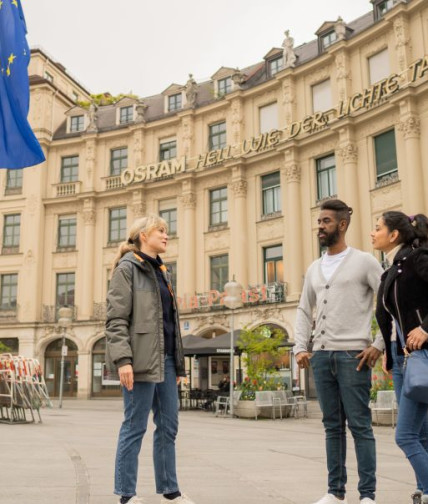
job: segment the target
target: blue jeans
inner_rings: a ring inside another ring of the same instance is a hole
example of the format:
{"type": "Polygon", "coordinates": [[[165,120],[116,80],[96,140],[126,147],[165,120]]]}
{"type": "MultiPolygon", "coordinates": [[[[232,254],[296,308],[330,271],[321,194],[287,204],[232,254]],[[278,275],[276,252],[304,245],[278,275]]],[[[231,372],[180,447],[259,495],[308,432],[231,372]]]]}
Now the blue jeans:
{"type": "MultiPolygon", "coordinates": [[[[424,494],[428,494],[428,420],[427,415],[428,409],[428,405],[424,403],[418,403],[408,398],[401,392],[404,378],[403,370],[404,356],[397,355],[396,346],[396,342],[392,342],[393,371],[393,378],[397,396],[397,401],[399,405],[399,409],[396,432],[396,443],[402,449],[412,466],[414,470],[417,482],[417,486],[424,494]]],[[[428,359],[428,350],[423,350],[423,351],[428,359]]]]}
{"type": "Polygon", "coordinates": [[[157,493],[164,494],[172,493],[179,490],[177,481],[175,455],[175,441],[178,430],[178,397],[176,379],[175,357],[165,356],[165,381],[160,383],[142,382],[135,382],[133,390],[129,391],[123,387],[124,409],[124,420],[120,430],[116,456],[115,471],[115,494],[123,496],[136,496],[136,489],[138,469],[138,459],[143,437],[147,429],[149,413],[153,409],[153,419],[156,426],[153,443],[153,453],[156,488],[157,493]]]}
{"type": "Polygon", "coordinates": [[[359,351],[315,351],[311,359],[317,393],[323,416],[323,420],[326,436],[326,447],[328,474],[328,492],[340,498],[344,496],[346,492],[347,473],[346,468],[346,420],[353,436],[358,467],[359,479],[358,489],[361,498],[367,497],[374,500],[376,483],[376,460],[375,441],[372,428],[371,413],[369,406],[371,382],[371,370],[365,365],[361,371],[356,370],[359,361],[355,358],[359,351]]]}

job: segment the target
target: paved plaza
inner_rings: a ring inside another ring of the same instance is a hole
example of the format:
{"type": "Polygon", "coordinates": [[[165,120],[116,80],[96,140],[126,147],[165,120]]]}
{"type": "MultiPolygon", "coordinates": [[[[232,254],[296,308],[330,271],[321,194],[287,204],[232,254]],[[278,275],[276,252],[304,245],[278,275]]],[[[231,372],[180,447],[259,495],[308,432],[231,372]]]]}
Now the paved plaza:
{"type": "MultiPolygon", "coordinates": [[[[212,413],[203,411],[185,411],[180,413],[180,431],[177,445],[179,482],[182,489],[198,504],[310,504],[326,492],[326,468],[324,450],[324,435],[317,403],[310,404],[309,418],[274,420],[246,420],[215,417],[212,413]]],[[[65,400],[63,409],[54,408],[42,411],[43,424],[8,425],[0,423],[0,504],[114,504],[118,500],[112,493],[115,446],[122,415],[121,399],[84,401],[65,400]]],[[[395,446],[392,427],[375,427],[378,456],[378,504],[403,504],[411,502],[409,496],[414,487],[411,470],[401,451],[395,446]]],[[[147,504],[159,503],[160,499],[155,493],[151,454],[153,426],[151,422],[140,457],[138,494],[146,498],[147,504]]],[[[348,437],[348,503],[358,503],[356,463],[352,440],[348,437]]]]}

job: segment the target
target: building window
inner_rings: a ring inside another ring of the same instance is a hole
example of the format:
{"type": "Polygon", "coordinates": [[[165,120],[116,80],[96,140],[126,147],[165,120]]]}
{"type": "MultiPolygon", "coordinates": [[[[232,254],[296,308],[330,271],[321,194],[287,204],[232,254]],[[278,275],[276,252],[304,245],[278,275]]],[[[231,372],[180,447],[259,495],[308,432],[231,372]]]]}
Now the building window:
{"type": "Polygon", "coordinates": [[[394,0],[384,0],[377,5],[377,16],[378,20],[380,18],[393,7],[394,3],[394,0]]]}
{"type": "Polygon", "coordinates": [[[312,86],[313,112],[320,112],[328,110],[332,108],[332,102],[331,85],[330,78],[320,83],[312,86]]]}
{"type": "Polygon", "coordinates": [[[262,183],[262,197],[263,215],[268,215],[277,212],[281,212],[281,199],[280,176],[280,172],[276,172],[261,177],[262,183]]]}
{"type": "Polygon", "coordinates": [[[231,92],[232,88],[232,81],[231,77],[229,77],[222,79],[218,80],[218,95],[221,96],[231,92]]]}
{"type": "Polygon", "coordinates": [[[278,106],[276,102],[259,108],[260,133],[264,133],[278,128],[278,106]]]}
{"type": "Polygon", "coordinates": [[[264,283],[282,282],[284,273],[283,266],[283,260],[282,245],[275,245],[277,246],[266,247],[263,249],[264,267],[264,283]]]}
{"type": "Polygon", "coordinates": [[[321,39],[321,44],[322,50],[325,50],[337,40],[337,36],[336,32],[333,30],[320,37],[322,38],[321,39]]]}
{"type": "Polygon", "coordinates": [[[280,57],[269,61],[269,70],[270,76],[273,76],[281,70],[283,66],[283,57],[280,57]]]}
{"type": "Polygon", "coordinates": [[[72,216],[64,216],[59,218],[58,223],[58,248],[76,247],[76,217],[72,216]]]}
{"type": "Polygon", "coordinates": [[[168,269],[169,272],[171,276],[171,281],[173,288],[174,292],[177,292],[177,263],[175,262],[167,262],[169,263],[165,263],[165,265],[168,269]]]}
{"type": "Polygon", "coordinates": [[[393,176],[398,173],[398,168],[396,152],[395,131],[391,130],[375,137],[374,136],[376,165],[376,176],[378,181],[384,178],[393,176]]]}
{"type": "Polygon", "coordinates": [[[390,69],[389,54],[388,49],[385,49],[372,56],[368,60],[369,66],[369,70],[370,84],[373,84],[382,80],[390,75],[390,69]]]}
{"type": "Polygon", "coordinates": [[[209,150],[215,150],[224,148],[226,145],[226,122],[223,122],[215,124],[209,126],[209,150]]]}
{"type": "Polygon", "coordinates": [[[110,176],[117,176],[121,175],[122,171],[127,168],[128,164],[128,151],[127,146],[123,148],[115,149],[111,150],[110,163],[110,176]]]}
{"type": "Polygon", "coordinates": [[[227,224],[228,218],[228,210],[227,191],[227,187],[222,188],[213,190],[210,191],[210,226],[216,226],[218,225],[227,224]]]}
{"type": "Polygon", "coordinates": [[[210,257],[210,286],[211,290],[216,290],[222,293],[224,289],[224,285],[228,282],[229,278],[228,254],[218,256],[210,257]]]}
{"type": "Polygon", "coordinates": [[[182,107],[182,97],[181,93],[180,93],[169,96],[168,97],[168,111],[173,111],[180,110],[182,107]]]}
{"type": "Polygon", "coordinates": [[[64,306],[74,306],[75,300],[75,273],[57,273],[56,290],[56,307],[58,308],[64,306]]]}
{"type": "Polygon", "coordinates": [[[20,239],[20,222],[21,218],[20,214],[15,214],[11,215],[4,215],[3,242],[3,249],[16,249],[19,247],[20,239]]]}
{"type": "Polygon", "coordinates": [[[85,116],[81,115],[79,116],[75,116],[70,118],[70,133],[83,131],[84,127],[84,117],[85,116]]]}
{"type": "Polygon", "coordinates": [[[319,201],[326,198],[331,197],[337,194],[336,175],[335,155],[331,155],[316,160],[317,180],[317,197],[319,201]]]}
{"type": "Polygon", "coordinates": [[[0,310],[15,310],[17,301],[17,292],[18,274],[2,274],[1,277],[0,310]]]}
{"type": "Polygon", "coordinates": [[[73,91],[72,92],[72,98],[74,102],[77,102],[79,98],[79,96],[77,92],[73,91]]]}
{"type": "Polygon", "coordinates": [[[120,124],[125,124],[133,121],[133,106],[128,106],[124,107],[121,107],[119,113],[119,120],[120,124]]]}
{"type": "Polygon", "coordinates": [[[174,237],[177,233],[177,209],[175,208],[170,208],[168,209],[164,209],[159,212],[160,217],[166,221],[168,228],[168,234],[174,237]]]}
{"type": "Polygon", "coordinates": [[[52,83],[53,83],[54,79],[53,75],[46,71],[45,71],[44,75],[46,80],[52,83]]]}
{"type": "Polygon", "coordinates": [[[109,214],[109,243],[119,242],[125,240],[126,234],[127,219],[127,215],[126,208],[125,207],[119,208],[110,209],[109,214]]]}
{"type": "Polygon", "coordinates": [[[177,153],[176,140],[173,140],[169,141],[160,143],[159,156],[160,161],[172,159],[176,157],[177,153]]]}
{"type": "Polygon", "coordinates": [[[63,157],[61,164],[61,183],[74,182],[78,180],[78,176],[79,156],[71,156],[67,157],[63,157]]]}
{"type": "Polygon", "coordinates": [[[23,177],[23,169],[7,169],[6,186],[6,192],[15,193],[20,193],[22,189],[23,177]]]}

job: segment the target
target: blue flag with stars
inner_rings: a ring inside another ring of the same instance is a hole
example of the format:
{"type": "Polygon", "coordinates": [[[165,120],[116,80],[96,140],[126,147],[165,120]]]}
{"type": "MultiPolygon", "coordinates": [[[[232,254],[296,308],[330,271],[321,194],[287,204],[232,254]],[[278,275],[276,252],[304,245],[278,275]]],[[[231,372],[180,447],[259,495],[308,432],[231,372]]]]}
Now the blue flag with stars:
{"type": "Polygon", "coordinates": [[[30,59],[30,51],[26,39],[26,24],[20,0],[0,0],[0,168],[17,169],[35,165],[44,161],[45,157],[38,141],[33,132],[27,119],[29,108],[29,89],[28,66],[30,59]]]}

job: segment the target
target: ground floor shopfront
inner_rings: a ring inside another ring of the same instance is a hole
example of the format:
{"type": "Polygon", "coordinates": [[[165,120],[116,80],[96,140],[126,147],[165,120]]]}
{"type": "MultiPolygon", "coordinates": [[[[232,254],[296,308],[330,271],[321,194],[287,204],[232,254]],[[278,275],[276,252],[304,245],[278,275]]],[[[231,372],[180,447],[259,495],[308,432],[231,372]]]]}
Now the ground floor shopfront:
{"type": "MultiPolygon", "coordinates": [[[[62,330],[55,324],[47,324],[36,327],[28,325],[20,327],[19,325],[0,328],[0,339],[13,353],[35,358],[42,364],[49,393],[53,397],[59,396],[60,374],[62,353],[64,353],[64,396],[82,398],[118,396],[121,392],[118,383],[109,379],[105,367],[105,344],[104,323],[100,321],[82,322],[78,321],[73,323],[65,336],[64,346],[62,330]]],[[[245,327],[254,328],[262,325],[266,325],[281,329],[291,345],[293,341],[293,329],[297,304],[281,302],[247,307],[236,310],[234,328],[239,329],[245,327]]],[[[209,355],[199,355],[191,353],[186,356],[186,367],[187,377],[182,385],[190,388],[207,389],[217,389],[221,380],[231,374],[229,354],[227,348],[209,355]]],[[[181,328],[183,337],[190,335],[207,340],[229,333],[231,329],[231,312],[225,308],[211,311],[204,311],[193,310],[181,313],[181,328]]],[[[296,386],[303,387],[303,383],[293,364],[292,354],[288,348],[277,367],[287,386],[291,387],[296,386]]],[[[234,359],[234,380],[238,383],[242,379],[244,371],[237,354],[234,359]]]]}

